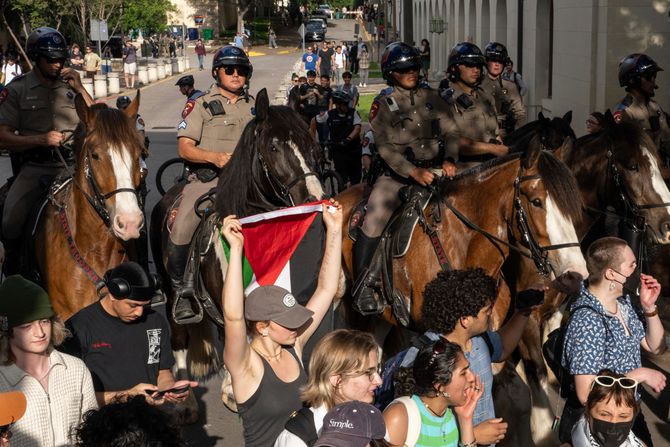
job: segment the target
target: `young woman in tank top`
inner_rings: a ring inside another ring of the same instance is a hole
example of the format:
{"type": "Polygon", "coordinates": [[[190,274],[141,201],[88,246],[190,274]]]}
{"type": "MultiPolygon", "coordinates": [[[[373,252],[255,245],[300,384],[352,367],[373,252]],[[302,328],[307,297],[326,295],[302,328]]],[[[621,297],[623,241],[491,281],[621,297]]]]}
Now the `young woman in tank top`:
{"type": "Polygon", "coordinates": [[[245,447],[267,447],[272,445],[292,413],[301,408],[300,389],[307,381],[301,361],[302,349],[319,325],[330,306],[337,290],[341,268],[342,208],[337,202],[331,200],[330,206],[324,205],[323,218],[326,229],[325,251],[316,290],[306,306],[299,305],[289,291],[276,286],[265,286],[254,289],[245,300],[242,279],[242,264],[243,238],[241,224],[234,215],[224,218],[222,233],[230,245],[230,257],[222,296],[225,331],[224,363],[231,376],[233,393],[243,422],[245,447]]]}

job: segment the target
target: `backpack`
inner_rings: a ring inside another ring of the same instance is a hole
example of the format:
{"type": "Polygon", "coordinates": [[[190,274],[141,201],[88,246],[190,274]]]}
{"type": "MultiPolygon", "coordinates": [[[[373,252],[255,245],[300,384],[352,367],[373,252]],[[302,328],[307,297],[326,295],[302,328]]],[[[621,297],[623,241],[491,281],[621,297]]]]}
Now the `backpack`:
{"type": "Polygon", "coordinates": [[[309,407],[302,407],[301,409],[294,413],[285,425],[285,429],[299,438],[309,447],[312,447],[318,439],[318,435],[314,421],[314,414],[309,407]]]}
{"type": "Polygon", "coordinates": [[[547,364],[559,382],[560,397],[567,398],[574,389],[574,383],[571,375],[562,364],[562,359],[564,348],[566,331],[571,321],[577,310],[582,309],[588,309],[601,317],[606,333],[609,333],[609,329],[603,316],[597,310],[590,306],[586,305],[578,306],[571,310],[570,316],[565,324],[554,330],[549,334],[546,341],[542,347],[543,355],[547,364]]]}

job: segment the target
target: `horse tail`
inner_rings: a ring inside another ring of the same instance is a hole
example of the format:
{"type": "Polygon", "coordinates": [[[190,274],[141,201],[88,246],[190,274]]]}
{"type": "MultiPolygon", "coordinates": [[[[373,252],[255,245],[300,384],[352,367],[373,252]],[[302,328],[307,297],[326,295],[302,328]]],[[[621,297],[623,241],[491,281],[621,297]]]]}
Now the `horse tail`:
{"type": "Polygon", "coordinates": [[[215,340],[218,334],[216,327],[206,318],[199,323],[188,326],[189,338],[188,346],[189,358],[189,368],[192,376],[196,378],[205,378],[220,369],[221,363],[216,349],[215,340]]]}

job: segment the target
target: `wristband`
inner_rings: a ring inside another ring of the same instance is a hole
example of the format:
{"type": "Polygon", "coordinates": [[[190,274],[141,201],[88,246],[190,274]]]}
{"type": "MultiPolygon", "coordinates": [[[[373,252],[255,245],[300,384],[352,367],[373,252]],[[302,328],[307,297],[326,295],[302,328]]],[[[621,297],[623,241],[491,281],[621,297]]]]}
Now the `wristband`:
{"type": "Polygon", "coordinates": [[[648,318],[653,317],[658,315],[657,305],[654,305],[653,309],[649,311],[647,309],[643,309],[644,311],[643,315],[648,318]]]}

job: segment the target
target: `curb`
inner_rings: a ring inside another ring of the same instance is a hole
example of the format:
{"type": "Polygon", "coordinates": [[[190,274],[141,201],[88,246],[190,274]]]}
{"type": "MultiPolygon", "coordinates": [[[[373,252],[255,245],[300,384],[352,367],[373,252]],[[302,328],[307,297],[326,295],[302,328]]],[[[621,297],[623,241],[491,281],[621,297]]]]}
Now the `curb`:
{"type": "Polygon", "coordinates": [[[167,81],[175,78],[179,76],[180,77],[192,72],[196,71],[196,68],[190,68],[190,69],[176,75],[167,76],[160,80],[131,89],[126,88],[120,89],[119,93],[100,98],[93,99],[95,103],[104,103],[108,101],[113,100],[123,95],[132,96],[127,93],[131,92],[130,93],[157,85],[161,84],[167,81]]]}

